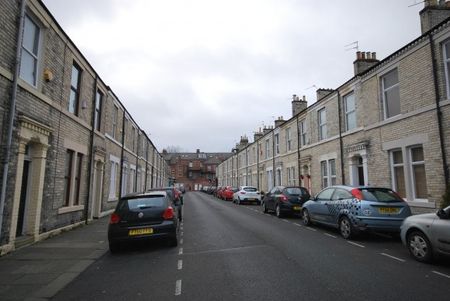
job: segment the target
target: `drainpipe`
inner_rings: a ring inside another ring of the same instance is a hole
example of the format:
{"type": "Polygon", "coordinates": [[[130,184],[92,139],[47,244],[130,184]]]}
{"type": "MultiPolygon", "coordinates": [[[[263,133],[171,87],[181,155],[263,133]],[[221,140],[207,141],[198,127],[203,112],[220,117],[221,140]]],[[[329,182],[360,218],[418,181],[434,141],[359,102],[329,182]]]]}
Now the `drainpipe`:
{"type": "Polygon", "coordinates": [[[274,134],[274,130],[272,130],[272,154],[273,158],[272,160],[273,166],[272,175],[273,187],[277,186],[276,185],[276,180],[275,182],[276,177],[275,162],[275,147],[274,134]]]}
{"type": "Polygon", "coordinates": [[[148,145],[149,147],[148,141],[146,141],[147,143],[146,142],[145,153],[145,174],[144,189],[144,193],[147,189],[147,187],[148,175],[147,177],[148,171],[148,145]]]}
{"type": "Polygon", "coordinates": [[[301,172],[300,155],[300,140],[301,138],[299,126],[299,120],[298,113],[296,117],[297,131],[297,154],[298,180],[298,186],[301,186],[301,172]]]}
{"type": "Polygon", "coordinates": [[[441,97],[440,95],[437,71],[437,67],[435,51],[434,42],[431,31],[428,35],[429,37],[430,46],[432,63],[433,75],[434,88],[435,92],[436,112],[438,124],[438,128],[440,144],[441,151],[442,157],[442,165],[444,172],[444,177],[446,185],[450,184],[450,179],[449,172],[447,164],[444,137],[442,121],[442,113],[440,105],[440,101],[441,97]]]}
{"type": "Polygon", "coordinates": [[[152,149],[152,158],[151,175],[151,187],[149,188],[154,188],[154,172],[155,156],[155,149],[152,149]]]}
{"type": "Polygon", "coordinates": [[[139,129],[137,129],[137,133],[138,137],[137,136],[136,154],[136,169],[134,183],[133,191],[137,191],[137,185],[138,177],[137,177],[139,170],[139,154],[140,138],[139,129]]]}
{"type": "Polygon", "coordinates": [[[88,218],[90,199],[91,198],[93,182],[96,180],[92,181],[92,176],[94,172],[94,147],[95,125],[96,127],[95,121],[96,103],[98,76],[96,75],[94,84],[93,95],[93,102],[92,119],[92,123],[91,125],[92,127],[90,135],[90,152],[89,150],[90,155],[89,166],[88,168],[89,172],[88,176],[88,180],[89,186],[88,184],[87,198],[84,210],[85,218],[85,224],[88,224],[88,218]]]}
{"type": "Polygon", "coordinates": [[[341,108],[341,95],[339,91],[337,91],[338,103],[338,110],[339,134],[340,153],[340,157],[342,180],[342,185],[345,185],[345,176],[344,163],[344,159],[342,131],[342,127],[341,108]]]}
{"type": "Polygon", "coordinates": [[[259,176],[260,171],[259,168],[259,160],[260,162],[259,154],[260,150],[259,149],[259,139],[254,143],[256,143],[257,157],[256,155],[257,163],[257,186],[259,191],[261,191],[259,176]]]}
{"type": "Polygon", "coordinates": [[[120,185],[119,194],[119,198],[123,197],[122,196],[122,189],[123,173],[124,155],[125,134],[125,126],[126,116],[126,112],[125,108],[123,112],[122,129],[121,150],[120,170],[119,185],[120,185]]]}
{"type": "Polygon", "coordinates": [[[4,149],[3,170],[1,191],[0,198],[0,239],[1,237],[4,212],[4,208],[6,196],[8,174],[9,170],[9,162],[10,158],[14,125],[15,113],[17,97],[18,81],[19,74],[20,70],[21,53],[21,46],[23,38],[24,22],[26,4],[26,0],[22,0],[21,4],[20,13],[19,26],[17,35],[16,54],[15,68],[13,78],[13,83],[10,104],[9,116],[7,132],[7,140],[4,149]]]}

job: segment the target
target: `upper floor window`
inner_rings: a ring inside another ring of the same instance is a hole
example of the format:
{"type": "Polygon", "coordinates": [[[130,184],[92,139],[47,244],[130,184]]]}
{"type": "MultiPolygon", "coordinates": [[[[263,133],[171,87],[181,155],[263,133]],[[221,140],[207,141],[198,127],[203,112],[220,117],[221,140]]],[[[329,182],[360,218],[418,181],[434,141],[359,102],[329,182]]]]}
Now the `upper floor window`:
{"type": "Polygon", "coordinates": [[[355,97],[353,92],[343,97],[344,101],[345,121],[345,127],[346,131],[353,130],[356,126],[356,118],[355,101],[355,97]]]}
{"type": "Polygon", "coordinates": [[[300,131],[300,142],[301,146],[303,146],[307,145],[308,141],[307,140],[307,129],[306,120],[302,120],[299,125],[300,131]]]}
{"type": "Polygon", "coordinates": [[[118,107],[114,105],[113,111],[112,114],[112,136],[115,140],[116,139],[118,122],[118,111],[119,111],[118,107]]]}
{"type": "Polygon", "coordinates": [[[447,98],[450,99],[450,41],[446,41],[443,45],[443,49],[445,72],[446,80],[447,94],[447,98]]]}
{"type": "Polygon", "coordinates": [[[398,70],[394,69],[381,77],[382,93],[383,105],[384,111],[384,115],[385,119],[390,118],[396,115],[400,114],[400,102],[399,85],[398,70]]]}
{"type": "Polygon", "coordinates": [[[136,142],[135,144],[136,136],[136,128],[134,127],[132,127],[131,143],[132,150],[134,153],[135,149],[135,146],[136,142]]]}
{"type": "Polygon", "coordinates": [[[287,128],[286,131],[286,149],[287,151],[291,151],[292,146],[291,133],[291,128],[287,128]]]}
{"type": "Polygon", "coordinates": [[[278,154],[280,153],[279,142],[279,134],[275,134],[274,136],[275,142],[275,149],[276,153],[274,154],[278,154]]]}
{"type": "Polygon", "coordinates": [[[265,157],[266,159],[270,157],[270,141],[268,138],[265,142],[265,157]]]}
{"type": "Polygon", "coordinates": [[[100,131],[101,121],[101,115],[103,98],[103,94],[98,90],[97,89],[96,96],[95,111],[94,126],[96,130],[100,131]]]}
{"type": "Polygon", "coordinates": [[[319,141],[327,138],[327,128],[326,111],[324,107],[323,109],[319,110],[318,113],[318,119],[319,141]]]}
{"type": "Polygon", "coordinates": [[[37,86],[37,79],[39,60],[39,53],[41,29],[28,15],[25,16],[23,37],[22,46],[22,50],[20,66],[20,77],[33,86],[37,86]]]}
{"type": "Polygon", "coordinates": [[[68,108],[69,112],[74,113],[72,114],[78,115],[78,109],[80,81],[81,75],[81,70],[79,66],[74,62],[72,67],[71,78],[71,83],[69,99],[69,106],[68,108]]]}

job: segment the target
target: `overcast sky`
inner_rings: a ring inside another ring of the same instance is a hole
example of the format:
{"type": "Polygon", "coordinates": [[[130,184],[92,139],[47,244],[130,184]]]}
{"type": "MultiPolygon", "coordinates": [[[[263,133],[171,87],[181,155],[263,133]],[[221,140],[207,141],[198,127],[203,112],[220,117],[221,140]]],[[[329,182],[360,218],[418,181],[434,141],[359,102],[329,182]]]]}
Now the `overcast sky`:
{"type": "Polygon", "coordinates": [[[183,151],[228,152],[245,134],[253,141],[253,132],[264,125],[273,125],[275,117],[291,118],[291,94],[306,95],[309,106],[316,101],[316,88],[336,88],[352,77],[356,49],[346,50],[345,45],[358,41],[360,51],[377,52],[377,59],[382,59],[399,49],[420,35],[419,13],[424,3],[409,7],[420,0],[158,0],[43,0],[59,23],[104,81],[122,101],[137,123],[149,136],[160,151],[167,146],[179,146],[183,151]]]}

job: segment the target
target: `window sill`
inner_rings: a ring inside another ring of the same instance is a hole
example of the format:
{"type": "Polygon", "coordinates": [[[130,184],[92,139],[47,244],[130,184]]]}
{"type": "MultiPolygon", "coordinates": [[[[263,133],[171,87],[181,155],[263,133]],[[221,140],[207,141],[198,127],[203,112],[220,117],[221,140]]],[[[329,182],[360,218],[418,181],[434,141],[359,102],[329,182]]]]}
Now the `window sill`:
{"type": "Polygon", "coordinates": [[[430,201],[424,200],[422,201],[407,201],[407,203],[410,207],[429,208],[436,209],[436,204],[434,201],[430,201]]]}
{"type": "Polygon", "coordinates": [[[116,197],[112,197],[114,198],[110,198],[109,197],[108,202],[117,202],[118,200],[118,198],[116,197]]]}
{"type": "Polygon", "coordinates": [[[63,214],[78,211],[84,210],[84,205],[75,205],[77,206],[73,206],[63,207],[58,209],[58,214],[63,214]]]}

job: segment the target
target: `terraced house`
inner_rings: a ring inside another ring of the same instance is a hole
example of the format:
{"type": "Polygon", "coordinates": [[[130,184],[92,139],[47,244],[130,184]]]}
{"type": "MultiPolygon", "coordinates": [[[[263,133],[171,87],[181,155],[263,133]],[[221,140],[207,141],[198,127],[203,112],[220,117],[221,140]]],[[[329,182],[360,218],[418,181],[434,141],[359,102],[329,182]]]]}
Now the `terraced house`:
{"type": "Polygon", "coordinates": [[[450,9],[447,1],[425,1],[425,7],[420,13],[422,35],[381,61],[371,52],[358,52],[354,64],[354,76],[336,89],[317,89],[317,101],[308,107],[306,101],[294,95],[292,102],[293,117],[286,121],[279,117],[274,126],[257,132],[251,144],[246,137],[242,137],[240,142],[234,149],[234,155],[218,167],[219,185],[254,185],[266,193],[275,185],[300,185],[309,189],[313,194],[328,186],[336,184],[365,185],[392,187],[408,202],[415,212],[434,210],[440,206],[441,198],[449,181],[450,141],[450,30],[450,9]]]}
{"type": "Polygon", "coordinates": [[[40,0],[18,1],[20,0],[1,1],[0,18],[0,102],[1,154],[0,253],[5,254],[20,245],[40,240],[54,233],[111,212],[115,206],[120,195],[128,192],[141,191],[153,187],[167,185],[169,172],[164,160],[144,131],[138,125],[112,90],[100,77],[55,20],[40,0]]]}

